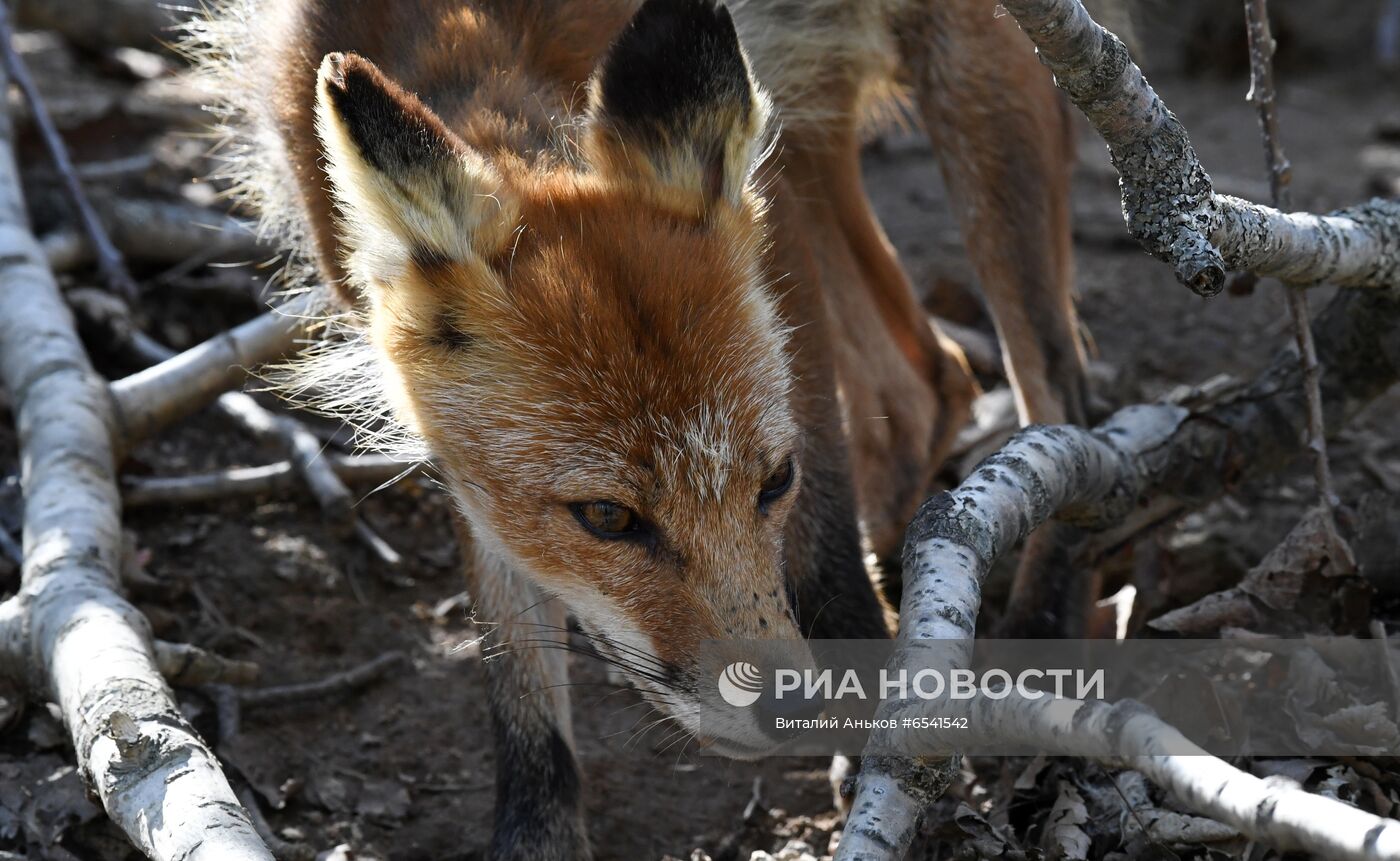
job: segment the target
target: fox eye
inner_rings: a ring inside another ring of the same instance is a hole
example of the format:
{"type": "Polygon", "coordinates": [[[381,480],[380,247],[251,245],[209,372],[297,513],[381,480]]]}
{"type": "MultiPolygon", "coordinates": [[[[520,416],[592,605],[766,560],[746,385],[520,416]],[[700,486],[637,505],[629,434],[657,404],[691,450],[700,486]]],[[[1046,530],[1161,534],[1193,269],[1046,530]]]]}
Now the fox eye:
{"type": "Polygon", "coordinates": [[[581,525],[598,538],[609,540],[632,537],[644,531],[644,524],[640,517],[631,509],[615,502],[602,500],[570,504],[569,508],[581,525]]]}
{"type": "Polygon", "coordinates": [[[794,475],[793,458],[789,455],[776,470],[771,473],[764,481],[760,488],[758,499],[758,506],[761,511],[766,509],[770,504],[783,496],[792,486],[794,475]]]}

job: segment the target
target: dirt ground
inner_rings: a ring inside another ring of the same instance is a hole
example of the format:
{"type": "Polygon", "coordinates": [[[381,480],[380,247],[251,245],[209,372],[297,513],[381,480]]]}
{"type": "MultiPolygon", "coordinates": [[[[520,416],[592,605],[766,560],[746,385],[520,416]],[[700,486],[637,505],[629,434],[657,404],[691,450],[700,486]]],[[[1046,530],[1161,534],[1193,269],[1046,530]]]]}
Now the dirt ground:
{"type": "MultiPolygon", "coordinates": [[[[132,595],[163,639],[192,643],[262,665],[265,685],[316,679],[398,650],[410,664],[360,691],[305,704],[245,710],[238,737],[220,741],[213,702],[204,692],[181,692],[189,717],[212,740],[239,781],[251,785],[270,824],[284,838],[321,851],[346,843],[356,858],[447,861],[483,858],[489,836],[495,767],[475,627],[469,622],[445,498],[422,477],[365,496],[359,512],[405,556],[401,570],[385,571],[356,544],[332,533],[306,498],[230,500],[222,504],[128,512],[133,564],[145,571],[132,595]]],[[[823,761],[785,758],[745,764],[696,754],[683,738],[670,736],[633,692],[611,684],[599,666],[576,657],[575,719],[589,821],[599,860],[689,858],[696,848],[721,861],[800,838],[822,853],[837,826],[823,761]],[[761,805],[744,822],[757,780],[761,805]]],[[[1199,300],[1175,282],[1170,271],[1130,246],[1121,227],[1114,177],[1097,139],[1084,128],[1074,199],[1079,306],[1102,368],[1100,394],[1113,405],[1155,398],[1222,373],[1248,376],[1290,337],[1278,288],[1264,283],[1251,295],[1199,300]]],[[[1398,162],[1396,82],[1369,70],[1344,72],[1315,67],[1289,72],[1282,89],[1282,123],[1298,208],[1322,211],[1370,196],[1376,160],[1398,162]]],[[[86,799],[70,767],[64,734],[42,706],[35,706],[0,738],[0,858],[78,857],[110,861],[133,856],[86,799]],[[35,840],[40,833],[59,842],[48,850],[35,840]]],[[[891,133],[870,149],[865,162],[871,196],[916,285],[943,300],[974,284],[929,146],[915,135],[891,133]]],[[[1240,490],[1238,495],[1161,537],[1168,572],[1181,571],[1184,584],[1168,598],[1180,603],[1251,565],[1288,530],[1310,492],[1302,472],[1240,490]]],[[[1256,124],[1242,77],[1166,77],[1153,82],[1190,130],[1199,153],[1220,189],[1262,201],[1267,195],[1256,124]]],[[[124,468],[129,475],[173,475],[266,462],[273,456],[206,412],[137,449],[124,468]]],[[[1400,486],[1400,392],[1393,392],[1358,418],[1334,447],[1334,467],[1347,503],[1400,486]]],[[[1026,761],[979,760],[929,820],[915,858],[976,858],[975,828],[952,811],[962,802],[989,819],[1018,823],[1018,811],[995,811],[994,789],[1022,772],[1026,761]]],[[[185,346],[255,312],[251,300],[155,285],[143,299],[143,319],[158,337],[185,346]]],[[[199,149],[206,142],[118,117],[79,122],[71,132],[79,160],[111,159],[146,151],[199,149]]],[[[0,481],[17,470],[11,418],[0,414],[0,481]]],[[[0,525],[14,532],[18,492],[12,479],[0,488],[0,525]]],[[[30,140],[23,158],[36,166],[35,199],[44,200],[42,155],[30,140]]],[[[129,181],[170,185],[180,169],[129,181]]],[[[0,596],[16,587],[14,571],[0,567],[0,596]]],[[[198,157],[179,181],[193,183],[198,157]]],[[[990,334],[984,316],[970,321],[990,334]]],[[[107,363],[114,377],[130,369],[107,363]]]]}

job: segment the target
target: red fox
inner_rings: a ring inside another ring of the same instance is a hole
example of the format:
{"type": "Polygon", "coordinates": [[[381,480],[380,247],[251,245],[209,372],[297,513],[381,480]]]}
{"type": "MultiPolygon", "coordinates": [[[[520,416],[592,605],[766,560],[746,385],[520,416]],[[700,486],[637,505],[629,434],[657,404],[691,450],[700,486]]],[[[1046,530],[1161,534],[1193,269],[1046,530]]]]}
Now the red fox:
{"type": "MultiPolygon", "coordinates": [[[[994,16],[994,0],[691,0],[239,0],[196,27],[239,131],[233,166],[273,227],[301,247],[340,296],[350,335],[327,343],[302,377],[331,406],[355,412],[366,427],[421,447],[459,508],[471,596],[499,640],[566,643],[566,612],[651,702],[717,751],[751,757],[775,744],[751,714],[705,707],[694,662],[701,640],[887,637],[885,612],[864,564],[866,552],[891,560],[976,390],[959,351],[932,329],[864,195],[857,152],[864,118],[907,91],[937,146],[1027,421],[1077,420],[1084,413],[1083,361],[1070,294],[1067,200],[1070,135],[1052,83],[1009,18],[994,16]]],[[[499,760],[493,858],[588,858],[561,651],[532,647],[487,664],[499,760]]]]}

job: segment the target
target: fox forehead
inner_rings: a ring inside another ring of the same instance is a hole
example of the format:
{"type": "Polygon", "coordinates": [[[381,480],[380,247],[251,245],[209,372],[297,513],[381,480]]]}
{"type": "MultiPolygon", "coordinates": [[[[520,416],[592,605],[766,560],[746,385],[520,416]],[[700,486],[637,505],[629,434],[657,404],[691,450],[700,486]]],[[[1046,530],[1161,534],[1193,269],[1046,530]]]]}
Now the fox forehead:
{"type": "Polygon", "coordinates": [[[461,337],[455,349],[424,351],[420,361],[402,361],[421,400],[419,429],[441,453],[469,441],[517,475],[527,472],[559,494],[610,492],[645,506],[648,493],[685,486],[702,498],[721,498],[732,475],[751,475],[771,468],[790,450],[797,433],[787,401],[791,381],[786,358],[786,329],[758,272],[761,238],[751,217],[716,221],[593,190],[567,195],[554,188],[538,206],[524,205],[510,242],[498,252],[487,271],[431,260],[415,262],[413,277],[427,283],[411,293],[436,306],[435,313],[412,309],[402,317],[408,330],[445,326],[461,337]]]}
{"type": "Polygon", "coordinates": [[[597,433],[576,424],[561,429],[564,433],[540,443],[535,451],[548,454],[536,469],[556,499],[577,500],[603,497],[646,511],[667,510],[670,493],[703,503],[720,501],[737,481],[746,500],[752,489],[750,480],[768,475],[789,453],[797,436],[784,409],[777,405],[758,415],[757,423],[738,421],[703,404],[679,421],[667,415],[658,414],[597,433]]]}

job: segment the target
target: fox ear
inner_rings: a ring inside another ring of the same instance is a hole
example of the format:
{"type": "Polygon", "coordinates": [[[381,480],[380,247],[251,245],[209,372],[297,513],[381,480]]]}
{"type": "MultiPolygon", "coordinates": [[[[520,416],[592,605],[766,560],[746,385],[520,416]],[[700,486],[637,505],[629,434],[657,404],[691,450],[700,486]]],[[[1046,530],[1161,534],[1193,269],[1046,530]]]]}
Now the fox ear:
{"type": "Polygon", "coordinates": [[[348,248],[352,271],[361,278],[387,281],[402,273],[411,258],[461,261],[490,254],[504,243],[513,223],[498,171],[446,127],[424,103],[387,78],[373,63],[355,54],[330,54],[325,57],[318,72],[317,128],[340,221],[341,240],[348,248]]]}
{"type": "Polygon", "coordinates": [[[609,50],[590,84],[590,128],[585,139],[593,165],[612,177],[659,184],[698,200],[705,209],[721,199],[737,203],[742,198],[752,173],[765,151],[770,102],[752,79],[728,9],[713,0],[646,0],[609,50]]]}

